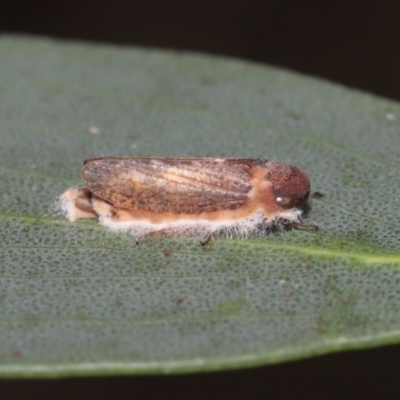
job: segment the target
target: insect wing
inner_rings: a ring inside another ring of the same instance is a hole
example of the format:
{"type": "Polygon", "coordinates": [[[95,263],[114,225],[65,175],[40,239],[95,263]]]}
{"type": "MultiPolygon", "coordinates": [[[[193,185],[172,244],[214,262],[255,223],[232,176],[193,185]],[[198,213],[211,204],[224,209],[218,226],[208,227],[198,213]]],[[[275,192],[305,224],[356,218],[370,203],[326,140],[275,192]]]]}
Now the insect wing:
{"type": "Polygon", "coordinates": [[[237,209],[244,204],[248,197],[248,193],[251,189],[249,170],[252,166],[246,160],[236,159],[186,158],[97,158],[86,161],[82,171],[82,177],[88,189],[96,195],[112,204],[118,208],[148,210],[158,212],[195,213],[237,209]]]}

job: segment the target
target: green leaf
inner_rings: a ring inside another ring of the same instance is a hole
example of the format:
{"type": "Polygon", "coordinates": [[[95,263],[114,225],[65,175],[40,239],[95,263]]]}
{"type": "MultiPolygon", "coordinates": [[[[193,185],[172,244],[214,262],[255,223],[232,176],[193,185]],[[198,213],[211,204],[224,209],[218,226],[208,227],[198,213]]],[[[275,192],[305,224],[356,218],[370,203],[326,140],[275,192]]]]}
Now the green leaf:
{"type": "Polygon", "coordinates": [[[324,82],[255,63],[185,53],[77,44],[5,36],[0,41],[0,157],[0,226],[1,248],[0,277],[0,376],[23,377],[180,372],[234,368],[272,363],[341,350],[398,342],[400,336],[400,181],[398,172],[400,141],[400,104],[324,82]],[[192,238],[150,240],[137,247],[129,234],[116,234],[92,221],[70,223],[54,212],[54,201],[67,187],[81,186],[79,174],[83,159],[102,155],[137,156],[206,156],[274,159],[301,167],[310,175],[313,188],[326,196],[310,200],[305,221],[318,223],[320,232],[288,230],[249,240],[217,239],[205,248],[192,238]]]}

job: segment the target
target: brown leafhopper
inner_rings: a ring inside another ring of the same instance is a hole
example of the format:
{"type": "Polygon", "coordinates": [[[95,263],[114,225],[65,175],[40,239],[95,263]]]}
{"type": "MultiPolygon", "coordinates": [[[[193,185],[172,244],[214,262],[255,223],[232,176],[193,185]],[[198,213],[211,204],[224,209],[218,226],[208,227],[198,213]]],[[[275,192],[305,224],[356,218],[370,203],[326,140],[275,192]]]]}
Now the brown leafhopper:
{"type": "Polygon", "coordinates": [[[246,237],[262,232],[273,226],[284,224],[299,228],[318,228],[313,224],[304,224],[300,222],[301,206],[310,195],[310,182],[308,176],[300,168],[264,159],[212,158],[130,158],[104,157],[85,160],[82,172],[82,178],[85,185],[83,189],[70,188],[60,196],[61,209],[70,222],[83,218],[96,218],[104,225],[115,231],[130,231],[139,235],[138,241],[152,237],[161,237],[177,235],[202,235],[206,244],[213,236],[246,237]]]}

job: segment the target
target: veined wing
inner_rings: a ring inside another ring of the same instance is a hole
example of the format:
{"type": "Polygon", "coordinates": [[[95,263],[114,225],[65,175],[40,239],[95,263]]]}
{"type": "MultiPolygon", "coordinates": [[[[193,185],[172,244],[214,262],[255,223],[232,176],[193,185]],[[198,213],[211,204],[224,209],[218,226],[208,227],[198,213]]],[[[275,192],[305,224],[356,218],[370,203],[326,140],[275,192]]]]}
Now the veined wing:
{"type": "Polygon", "coordinates": [[[250,182],[251,177],[250,170],[259,160],[204,158],[110,158],[88,159],[82,170],[82,177],[88,189],[96,195],[112,204],[118,208],[148,210],[158,212],[193,213],[210,212],[222,210],[230,210],[239,208],[248,199],[248,193],[252,188],[250,182]]]}

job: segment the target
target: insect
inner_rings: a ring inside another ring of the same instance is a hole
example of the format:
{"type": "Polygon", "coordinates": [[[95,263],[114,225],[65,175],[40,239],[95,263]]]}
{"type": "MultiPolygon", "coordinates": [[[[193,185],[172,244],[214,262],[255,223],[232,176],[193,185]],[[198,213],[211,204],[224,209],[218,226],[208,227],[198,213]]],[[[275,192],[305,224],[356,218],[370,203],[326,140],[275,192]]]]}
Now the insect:
{"type": "Polygon", "coordinates": [[[202,244],[207,244],[214,236],[231,236],[246,237],[263,232],[272,226],[289,225],[298,228],[309,228],[318,229],[317,225],[300,223],[300,219],[302,212],[300,208],[310,195],[310,182],[307,174],[297,167],[265,159],[215,158],[139,158],[105,157],[88,159],[84,163],[81,174],[85,187],[82,189],[70,188],[60,196],[60,207],[65,216],[71,221],[84,218],[96,218],[104,225],[115,231],[130,231],[139,235],[137,243],[148,238],[182,235],[199,235],[203,237],[202,244]]]}

